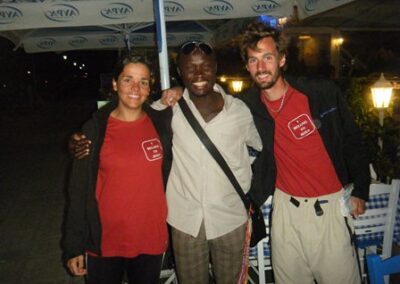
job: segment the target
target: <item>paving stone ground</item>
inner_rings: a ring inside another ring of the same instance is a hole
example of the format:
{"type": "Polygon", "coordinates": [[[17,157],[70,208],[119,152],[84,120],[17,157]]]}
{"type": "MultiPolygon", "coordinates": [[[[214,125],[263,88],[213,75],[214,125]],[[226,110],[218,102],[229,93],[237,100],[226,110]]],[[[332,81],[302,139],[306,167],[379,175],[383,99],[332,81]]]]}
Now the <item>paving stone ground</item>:
{"type": "Polygon", "coordinates": [[[14,108],[0,109],[0,284],[33,283],[84,283],[79,279],[68,275],[61,262],[60,240],[62,235],[62,224],[65,200],[66,175],[69,164],[69,160],[66,151],[66,140],[69,134],[81,124],[89,115],[90,108],[79,106],[73,106],[67,107],[63,104],[42,106],[35,108],[14,108]]]}

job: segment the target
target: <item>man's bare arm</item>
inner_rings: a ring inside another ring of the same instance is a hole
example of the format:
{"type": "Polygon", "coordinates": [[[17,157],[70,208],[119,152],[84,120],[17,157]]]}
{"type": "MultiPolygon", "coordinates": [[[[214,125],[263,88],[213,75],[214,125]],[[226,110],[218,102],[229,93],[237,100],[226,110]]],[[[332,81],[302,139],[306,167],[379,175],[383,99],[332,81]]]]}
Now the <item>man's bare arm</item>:
{"type": "Polygon", "coordinates": [[[91,146],[91,142],[84,134],[80,132],[76,132],[70,136],[68,144],[68,148],[71,155],[76,159],[81,159],[89,155],[90,154],[91,146]]]}

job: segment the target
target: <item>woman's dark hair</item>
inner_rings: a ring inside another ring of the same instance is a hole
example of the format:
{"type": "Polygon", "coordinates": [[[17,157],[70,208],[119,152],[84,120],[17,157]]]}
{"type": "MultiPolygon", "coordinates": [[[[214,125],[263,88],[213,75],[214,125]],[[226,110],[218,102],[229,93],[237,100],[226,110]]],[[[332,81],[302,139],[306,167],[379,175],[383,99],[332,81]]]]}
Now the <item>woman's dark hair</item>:
{"type": "Polygon", "coordinates": [[[152,67],[151,69],[151,62],[144,56],[138,54],[130,53],[132,54],[127,54],[120,57],[114,67],[113,75],[113,79],[117,82],[119,76],[122,72],[126,65],[131,64],[131,63],[135,64],[139,63],[144,65],[149,69],[151,74],[152,67]]]}
{"type": "Polygon", "coordinates": [[[251,22],[245,29],[242,34],[240,38],[240,50],[242,59],[246,64],[248,59],[247,56],[247,50],[248,48],[252,49],[256,49],[258,42],[262,39],[266,37],[271,37],[274,41],[278,50],[279,54],[287,54],[287,42],[286,38],[282,35],[280,31],[276,29],[266,25],[261,22],[251,22]]]}

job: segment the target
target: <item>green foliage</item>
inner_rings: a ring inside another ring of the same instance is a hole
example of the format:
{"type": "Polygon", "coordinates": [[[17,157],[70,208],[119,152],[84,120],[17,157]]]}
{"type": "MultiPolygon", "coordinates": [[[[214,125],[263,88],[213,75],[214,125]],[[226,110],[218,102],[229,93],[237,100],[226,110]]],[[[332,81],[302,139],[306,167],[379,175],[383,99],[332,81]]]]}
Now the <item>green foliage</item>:
{"type": "Polygon", "coordinates": [[[393,117],[393,107],[397,102],[392,98],[392,102],[389,108],[384,111],[385,116],[383,127],[379,124],[379,117],[378,110],[373,107],[370,89],[372,82],[366,78],[352,78],[346,91],[346,95],[350,109],[351,109],[355,119],[361,130],[364,140],[368,147],[370,158],[378,177],[382,181],[387,181],[387,179],[400,178],[400,124],[399,119],[393,117]],[[381,150],[378,140],[381,139],[383,146],[381,150]]]}

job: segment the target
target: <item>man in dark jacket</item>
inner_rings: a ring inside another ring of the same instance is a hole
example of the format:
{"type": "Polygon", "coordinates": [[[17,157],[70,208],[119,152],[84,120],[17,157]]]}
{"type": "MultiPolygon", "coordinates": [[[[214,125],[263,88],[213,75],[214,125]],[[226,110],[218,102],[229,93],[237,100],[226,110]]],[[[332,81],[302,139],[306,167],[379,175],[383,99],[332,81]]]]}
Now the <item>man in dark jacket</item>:
{"type": "Polygon", "coordinates": [[[243,33],[241,43],[241,54],[246,66],[256,85],[241,97],[251,110],[257,128],[263,141],[263,149],[253,166],[254,172],[251,194],[254,200],[264,200],[265,193],[274,194],[271,236],[272,262],[276,283],[313,283],[314,278],[318,283],[360,283],[360,278],[355,251],[351,236],[353,227],[352,219],[365,212],[365,201],[368,197],[370,178],[367,153],[362,143],[360,133],[346,105],[338,87],[328,81],[293,79],[282,76],[286,61],[286,47],[284,37],[276,30],[259,23],[251,23],[243,33]],[[354,189],[351,195],[344,188],[351,183],[354,189]]]}

